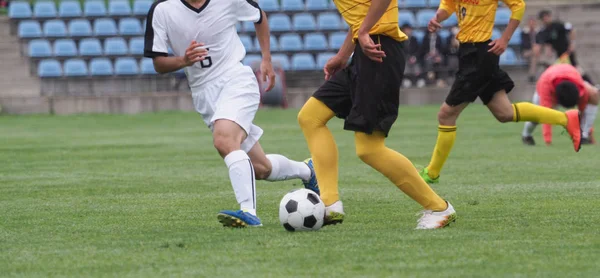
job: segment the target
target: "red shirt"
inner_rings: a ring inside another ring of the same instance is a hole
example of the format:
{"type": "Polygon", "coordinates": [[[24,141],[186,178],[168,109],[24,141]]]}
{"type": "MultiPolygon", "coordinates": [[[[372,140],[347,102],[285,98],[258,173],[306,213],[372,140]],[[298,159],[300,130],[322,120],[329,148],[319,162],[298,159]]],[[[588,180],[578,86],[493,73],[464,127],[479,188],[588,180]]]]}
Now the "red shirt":
{"type": "MultiPolygon", "coordinates": [[[[540,105],[544,107],[553,108],[557,105],[556,90],[556,85],[564,81],[569,81],[574,83],[579,89],[579,97],[578,110],[583,111],[587,105],[588,101],[589,95],[585,87],[585,82],[577,69],[571,65],[567,64],[560,64],[556,65],[553,65],[543,72],[538,81],[536,87],[536,91],[540,98],[540,105]]],[[[550,143],[552,138],[552,132],[551,125],[545,124],[543,126],[543,135],[546,143],[550,143]]]]}

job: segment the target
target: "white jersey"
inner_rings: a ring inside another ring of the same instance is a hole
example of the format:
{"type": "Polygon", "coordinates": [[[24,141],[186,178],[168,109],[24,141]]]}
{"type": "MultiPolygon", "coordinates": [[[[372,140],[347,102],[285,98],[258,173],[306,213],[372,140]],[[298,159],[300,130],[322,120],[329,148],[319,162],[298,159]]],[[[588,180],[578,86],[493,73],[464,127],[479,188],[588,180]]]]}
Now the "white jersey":
{"type": "Polygon", "coordinates": [[[229,70],[240,65],[246,53],[245,49],[236,31],[236,22],[241,21],[252,21],[258,23],[262,22],[262,12],[257,3],[251,0],[206,0],[202,7],[196,9],[184,0],[159,0],[153,4],[148,14],[145,38],[144,57],[168,56],[168,48],[171,48],[175,56],[185,56],[185,51],[192,41],[204,44],[204,48],[208,48],[208,56],[202,61],[184,69],[191,87],[196,87],[215,79],[224,74],[229,70]]]}

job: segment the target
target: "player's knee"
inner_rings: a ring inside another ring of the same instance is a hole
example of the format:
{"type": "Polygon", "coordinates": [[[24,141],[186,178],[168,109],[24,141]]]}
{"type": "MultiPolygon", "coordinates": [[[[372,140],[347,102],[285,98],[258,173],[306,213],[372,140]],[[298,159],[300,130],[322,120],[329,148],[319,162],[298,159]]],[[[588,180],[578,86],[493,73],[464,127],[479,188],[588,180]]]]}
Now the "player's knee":
{"type": "Polygon", "coordinates": [[[356,150],[356,154],[360,160],[368,164],[374,156],[376,156],[376,152],[375,149],[366,147],[357,147],[356,150]]]}
{"type": "Polygon", "coordinates": [[[438,115],[438,120],[440,124],[445,125],[454,125],[456,120],[458,116],[458,113],[446,107],[442,107],[439,111],[437,117],[438,115]]]}
{"type": "Polygon", "coordinates": [[[307,113],[306,109],[301,109],[298,115],[297,119],[300,126],[303,129],[309,128],[315,125],[316,122],[312,115],[309,114],[311,113],[307,113]]]}
{"type": "Polygon", "coordinates": [[[214,133],[213,136],[213,144],[215,148],[223,157],[232,152],[232,151],[239,150],[241,144],[233,135],[221,133],[214,133]]]}
{"type": "Polygon", "coordinates": [[[255,178],[258,180],[264,180],[268,178],[271,173],[271,168],[267,165],[260,163],[253,163],[253,166],[255,174],[255,178]]]}

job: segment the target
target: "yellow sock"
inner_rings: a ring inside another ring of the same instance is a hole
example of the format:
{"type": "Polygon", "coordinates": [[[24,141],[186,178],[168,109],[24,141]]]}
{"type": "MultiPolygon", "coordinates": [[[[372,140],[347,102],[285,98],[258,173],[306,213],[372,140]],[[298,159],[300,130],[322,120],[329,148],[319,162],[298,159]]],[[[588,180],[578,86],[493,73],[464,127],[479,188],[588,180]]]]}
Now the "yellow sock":
{"type": "Polygon", "coordinates": [[[430,178],[437,178],[439,175],[444,164],[447,159],[455,141],[456,135],[456,126],[450,126],[438,125],[438,135],[437,140],[431,160],[427,168],[430,178]]]}
{"type": "Polygon", "coordinates": [[[530,103],[526,102],[521,102],[513,104],[513,121],[518,122],[527,121],[540,123],[544,124],[548,124],[566,126],[567,124],[567,117],[565,113],[549,108],[544,107],[530,103]]]}
{"type": "Polygon", "coordinates": [[[446,202],[435,193],[431,188],[419,175],[417,171],[409,159],[397,152],[386,147],[384,143],[385,137],[383,133],[379,132],[375,132],[371,135],[356,131],[355,136],[356,152],[360,159],[384,175],[391,181],[401,190],[411,198],[420,204],[426,209],[437,211],[444,211],[447,207],[446,202]]]}
{"type": "Polygon", "coordinates": [[[298,121],[304,135],[314,163],[315,171],[319,185],[321,199],[327,207],[339,200],[338,185],[338,150],[332,134],[325,124],[336,114],[319,100],[311,97],[305,104],[298,115],[298,121]]]}

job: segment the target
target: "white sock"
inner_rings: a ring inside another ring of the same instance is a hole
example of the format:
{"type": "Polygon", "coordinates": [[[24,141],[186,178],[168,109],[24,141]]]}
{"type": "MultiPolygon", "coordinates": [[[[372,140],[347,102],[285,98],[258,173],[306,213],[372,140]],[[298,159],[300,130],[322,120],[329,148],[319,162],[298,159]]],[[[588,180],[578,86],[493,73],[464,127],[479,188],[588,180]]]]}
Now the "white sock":
{"type": "Polygon", "coordinates": [[[589,137],[589,133],[593,125],[596,118],[598,107],[597,105],[589,104],[588,104],[585,109],[583,113],[583,117],[581,125],[582,130],[582,134],[584,138],[588,138],[589,137]]]}
{"type": "Polygon", "coordinates": [[[538,124],[533,122],[526,122],[523,130],[522,135],[523,137],[527,137],[532,136],[532,134],[534,130],[538,124]]]}
{"type": "Polygon", "coordinates": [[[237,201],[240,205],[241,209],[256,215],[256,197],[255,176],[253,167],[249,157],[248,157],[247,153],[241,150],[237,150],[228,154],[224,159],[225,163],[229,170],[229,176],[237,201]]]}
{"type": "Polygon", "coordinates": [[[311,170],[305,163],[301,162],[294,161],[289,159],[284,156],[277,154],[269,154],[265,156],[270,160],[272,167],[271,172],[269,176],[266,180],[271,181],[277,181],[293,179],[299,178],[305,181],[309,180],[311,176],[311,170]]]}

